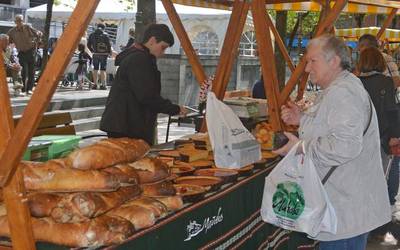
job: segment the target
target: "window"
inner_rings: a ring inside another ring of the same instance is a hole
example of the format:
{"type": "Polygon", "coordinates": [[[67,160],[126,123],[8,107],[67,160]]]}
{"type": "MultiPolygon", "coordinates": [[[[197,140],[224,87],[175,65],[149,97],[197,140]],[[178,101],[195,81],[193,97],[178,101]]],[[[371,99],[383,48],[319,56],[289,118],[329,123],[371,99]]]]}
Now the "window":
{"type": "Polygon", "coordinates": [[[209,31],[202,31],[197,34],[193,41],[193,46],[199,55],[218,55],[219,51],[219,40],[217,34],[213,32],[209,31]]]}
{"type": "Polygon", "coordinates": [[[239,54],[243,56],[256,56],[257,46],[255,35],[255,32],[253,31],[248,31],[244,33],[243,33],[240,41],[239,48],[239,54]]]}

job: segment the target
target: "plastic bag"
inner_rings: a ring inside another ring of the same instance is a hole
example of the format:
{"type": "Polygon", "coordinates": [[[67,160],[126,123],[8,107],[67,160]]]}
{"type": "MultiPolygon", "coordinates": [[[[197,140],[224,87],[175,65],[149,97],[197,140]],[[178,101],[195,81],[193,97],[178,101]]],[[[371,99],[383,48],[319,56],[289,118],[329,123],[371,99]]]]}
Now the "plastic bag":
{"type": "Polygon", "coordinates": [[[262,220],[285,229],[307,233],[311,238],[316,237],[319,232],[327,232],[335,234],[337,226],[337,220],[334,208],[330,202],[326,192],[317,173],[313,163],[308,155],[296,154],[297,143],[284,158],[277,165],[266,178],[265,183],[261,211],[262,220]]]}
{"type": "Polygon", "coordinates": [[[214,154],[214,158],[216,166],[226,168],[237,169],[261,160],[261,152],[260,145],[251,133],[245,128],[240,120],[230,107],[218,100],[213,92],[209,92],[207,96],[206,115],[207,126],[211,144],[214,154]]]}

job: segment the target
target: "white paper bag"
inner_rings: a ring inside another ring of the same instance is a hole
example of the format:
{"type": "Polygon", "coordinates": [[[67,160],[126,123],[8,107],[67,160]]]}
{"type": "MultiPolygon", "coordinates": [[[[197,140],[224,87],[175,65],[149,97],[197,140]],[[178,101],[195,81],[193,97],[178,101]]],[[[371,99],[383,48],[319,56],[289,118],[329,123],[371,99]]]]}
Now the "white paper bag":
{"type": "Polygon", "coordinates": [[[312,162],[309,156],[300,154],[295,154],[298,143],[291,150],[271,172],[266,178],[265,183],[261,211],[261,215],[264,221],[285,229],[307,233],[311,237],[315,237],[320,232],[329,232],[335,235],[337,226],[337,221],[336,214],[312,162]]]}
{"type": "Polygon", "coordinates": [[[240,120],[230,107],[218,100],[213,92],[209,92],[207,97],[206,116],[207,126],[211,144],[214,154],[214,159],[216,166],[226,168],[237,169],[261,160],[261,150],[260,145],[251,133],[245,128],[240,120]]]}

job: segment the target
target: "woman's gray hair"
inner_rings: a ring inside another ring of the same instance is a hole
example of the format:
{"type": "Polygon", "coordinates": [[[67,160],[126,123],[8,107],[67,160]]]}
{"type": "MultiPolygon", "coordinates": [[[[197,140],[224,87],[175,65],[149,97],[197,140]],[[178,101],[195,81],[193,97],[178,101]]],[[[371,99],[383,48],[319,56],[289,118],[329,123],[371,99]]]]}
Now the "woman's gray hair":
{"type": "Polygon", "coordinates": [[[7,39],[10,37],[6,34],[2,33],[1,35],[0,33],[0,40],[7,39]]]}
{"type": "Polygon", "coordinates": [[[344,41],[332,35],[328,34],[325,34],[311,40],[307,46],[307,50],[308,49],[312,46],[319,46],[321,47],[324,54],[325,60],[329,60],[335,55],[339,57],[341,61],[340,65],[342,69],[350,70],[351,68],[351,57],[350,52],[348,48],[345,44],[344,41]]]}

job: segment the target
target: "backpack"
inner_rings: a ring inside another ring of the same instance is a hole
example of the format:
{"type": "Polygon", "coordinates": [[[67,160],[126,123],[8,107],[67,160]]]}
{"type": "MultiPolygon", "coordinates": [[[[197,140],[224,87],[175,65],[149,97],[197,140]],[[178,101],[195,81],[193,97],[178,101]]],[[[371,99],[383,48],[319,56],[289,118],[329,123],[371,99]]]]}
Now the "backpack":
{"type": "Polygon", "coordinates": [[[110,52],[109,45],[109,39],[107,35],[103,33],[104,34],[94,34],[94,52],[97,53],[108,53],[110,52]]]}

